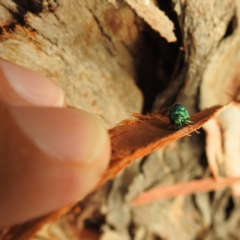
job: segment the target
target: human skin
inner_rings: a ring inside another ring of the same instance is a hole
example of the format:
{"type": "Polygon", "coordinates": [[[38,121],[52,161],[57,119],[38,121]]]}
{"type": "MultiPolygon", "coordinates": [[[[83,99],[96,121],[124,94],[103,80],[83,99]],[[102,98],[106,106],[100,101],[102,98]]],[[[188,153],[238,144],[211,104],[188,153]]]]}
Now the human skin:
{"type": "Polygon", "coordinates": [[[63,92],[54,82],[32,71],[0,59],[0,114],[1,118],[0,135],[0,228],[8,227],[46,214],[63,206],[81,199],[91,191],[100,179],[109,163],[110,155],[110,139],[107,131],[93,115],[84,111],[67,108],[63,92]]]}

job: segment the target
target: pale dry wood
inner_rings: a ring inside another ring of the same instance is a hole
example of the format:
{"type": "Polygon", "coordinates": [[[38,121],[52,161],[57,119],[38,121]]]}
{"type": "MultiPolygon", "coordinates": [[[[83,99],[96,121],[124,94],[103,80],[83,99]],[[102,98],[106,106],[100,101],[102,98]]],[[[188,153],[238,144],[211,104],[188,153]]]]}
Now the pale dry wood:
{"type": "MultiPolygon", "coordinates": [[[[130,112],[140,112],[142,104],[142,95],[134,81],[134,65],[133,58],[134,48],[133,44],[139,37],[138,27],[135,23],[136,16],[129,6],[125,5],[117,10],[105,1],[45,1],[42,12],[36,13],[30,9],[21,8],[27,12],[20,13],[17,5],[24,2],[2,1],[0,4],[1,8],[7,13],[2,17],[0,26],[3,26],[3,31],[0,36],[0,57],[36,71],[56,81],[63,89],[67,99],[68,105],[86,110],[98,116],[106,127],[112,127],[121,120],[130,116],[130,112]],[[24,18],[24,22],[19,22],[17,17],[24,18]]],[[[50,227],[46,229],[37,236],[51,239],[55,235],[50,223],[50,227]]],[[[63,232],[66,230],[56,223],[53,228],[63,232]]],[[[32,234],[25,233],[21,239],[28,239],[32,234]]],[[[16,228],[16,236],[21,237],[16,228]]],[[[34,223],[31,230],[34,231],[34,223]]]]}
{"type": "Polygon", "coordinates": [[[136,12],[139,16],[143,18],[155,31],[159,32],[161,36],[165,38],[169,42],[174,42],[177,40],[173,30],[174,30],[174,25],[172,21],[165,15],[165,13],[155,6],[152,1],[134,0],[125,0],[136,12]]]}
{"type": "MultiPolygon", "coordinates": [[[[66,95],[69,106],[84,109],[95,114],[102,120],[106,127],[111,127],[122,119],[128,117],[130,111],[140,111],[142,102],[141,94],[134,82],[134,67],[132,59],[131,46],[138,36],[137,26],[134,23],[135,17],[131,9],[127,5],[117,10],[105,1],[75,1],[56,1],[50,10],[48,4],[40,14],[34,14],[28,10],[24,16],[25,25],[16,24],[14,30],[8,31],[1,35],[0,50],[0,57],[36,71],[56,81],[63,89],[66,95]],[[126,94],[128,92],[132,94],[126,94]]],[[[5,19],[2,25],[7,27],[9,23],[9,19],[5,19]]],[[[6,7],[11,6],[11,10],[13,9],[12,5],[17,5],[10,1],[6,7]]],[[[18,22],[13,17],[12,22],[18,22]]],[[[17,6],[14,11],[18,14],[17,6]]]]}
{"type": "MultiPolygon", "coordinates": [[[[44,1],[43,11],[37,14],[29,10],[24,14],[25,24],[17,24],[11,32],[6,28],[1,36],[0,47],[0,56],[11,61],[30,68],[51,78],[59,84],[65,91],[69,105],[84,109],[96,114],[101,118],[107,127],[113,127],[116,123],[130,115],[127,111],[140,112],[142,102],[141,94],[132,80],[136,77],[135,64],[138,60],[137,51],[141,52],[145,48],[135,49],[142,25],[141,21],[134,12],[125,4],[120,4],[117,9],[105,0],[73,1],[60,0],[58,1],[44,1]]],[[[224,216],[228,203],[228,196],[222,196],[221,193],[215,195],[214,202],[216,208],[210,207],[206,208],[202,206],[211,204],[207,195],[203,203],[195,202],[190,197],[182,198],[177,198],[173,200],[133,209],[126,203],[125,198],[131,199],[135,192],[140,192],[157,184],[168,183],[172,184],[182,180],[187,181],[192,178],[208,174],[199,164],[201,153],[201,146],[194,136],[169,145],[159,151],[155,152],[152,158],[130,167],[119,176],[117,184],[113,184],[109,195],[105,195],[105,204],[100,204],[99,208],[106,215],[106,221],[103,230],[103,235],[110,233],[114,236],[124,236],[130,238],[129,227],[133,221],[135,229],[131,233],[135,235],[137,240],[144,236],[151,240],[156,238],[181,239],[189,240],[195,239],[210,226],[213,226],[209,235],[213,238],[227,239],[237,233],[228,228],[230,224],[239,230],[239,216],[231,214],[227,222],[224,216]],[[211,222],[203,220],[204,215],[210,215],[211,222]],[[119,219],[123,219],[124,224],[118,228],[119,219]],[[216,214],[215,208],[220,209],[222,214],[216,214]],[[118,203],[117,208],[113,204],[115,199],[118,203]]],[[[221,64],[212,68],[212,72],[219,73],[224,73],[223,80],[238,51],[237,44],[233,48],[237,51],[231,51],[231,62],[227,60],[230,49],[227,44],[223,47],[228,40],[234,42],[238,35],[237,31],[225,37],[226,30],[230,21],[239,10],[238,0],[224,0],[220,2],[216,0],[205,1],[197,0],[175,0],[170,7],[175,9],[178,16],[178,22],[182,35],[182,49],[184,60],[188,70],[178,79],[182,83],[173,91],[170,84],[167,99],[177,99],[187,106],[191,113],[196,112],[196,106],[201,105],[202,99],[198,102],[198,92],[202,79],[218,79],[207,76],[209,62],[217,63],[219,54],[214,54],[219,50],[226,58],[227,65],[221,64]]],[[[15,14],[19,14],[15,2],[2,0],[0,6],[15,14]]],[[[7,13],[7,18],[0,23],[5,26],[19,21],[7,13]]],[[[47,238],[52,239],[54,235],[49,231],[47,238]]],[[[54,224],[61,230],[63,225],[54,224]]],[[[67,219],[65,223],[67,229],[67,219]]],[[[204,236],[200,238],[205,240],[204,236]]]]}
{"type": "MultiPolygon", "coordinates": [[[[200,106],[203,108],[217,104],[225,104],[231,101],[238,101],[240,82],[240,73],[239,69],[240,63],[240,30],[236,23],[240,16],[240,2],[236,0],[236,6],[235,13],[232,19],[232,28],[235,28],[232,35],[220,42],[219,47],[214,50],[206,70],[203,75],[203,80],[200,86],[200,106]]],[[[215,122],[214,120],[210,126],[209,124],[204,128],[207,133],[207,143],[211,143],[214,138],[216,144],[209,144],[206,146],[206,150],[211,170],[216,178],[222,176],[236,177],[240,176],[239,168],[240,164],[239,158],[240,154],[239,144],[240,145],[239,137],[240,127],[239,129],[240,110],[240,106],[237,102],[216,117],[215,122]]],[[[233,193],[236,196],[240,196],[240,184],[237,184],[232,187],[233,193]]]]}
{"type": "Polygon", "coordinates": [[[116,0],[106,0],[115,7],[117,7],[117,5],[116,0]]]}
{"type": "MultiPolygon", "coordinates": [[[[236,67],[239,51],[236,43],[234,51],[227,42],[237,42],[239,37],[238,28],[237,24],[233,33],[226,33],[229,24],[235,15],[238,21],[239,1],[221,1],[220,5],[218,1],[181,1],[176,0],[174,7],[179,17],[179,22],[183,35],[183,50],[184,58],[188,67],[187,73],[180,76],[167,89],[166,99],[176,99],[187,106],[190,112],[196,111],[196,105],[202,107],[202,99],[210,104],[208,97],[214,97],[212,94],[215,89],[219,94],[217,98],[221,101],[224,100],[221,93],[216,90],[220,87],[218,83],[218,74],[223,83],[228,71],[236,67]],[[200,90],[201,98],[198,102],[199,87],[207,72],[211,72],[212,76],[209,76],[208,80],[213,84],[207,88],[200,90]],[[218,64],[222,57],[225,58],[227,64],[218,64]],[[184,87],[176,87],[181,80],[184,87]],[[212,70],[210,62],[215,64],[212,70]],[[211,60],[214,56],[214,62],[211,60]],[[219,52],[219,55],[214,53],[219,52]],[[222,72],[224,75],[220,76],[222,72]]],[[[192,204],[190,198],[186,197],[182,200],[182,205],[178,207],[178,212],[172,212],[175,200],[173,202],[165,201],[134,209],[134,222],[140,226],[139,229],[144,226],[147,232],[157,231],[157,235],[163,238],[172,239],[197,239],[196,232],[201,232],[213,223],[214,229],[214,237],[223,235],[222,239],[228,239],[231,230],[227,228],[226,220],[223,215],[218,215],[218,221],[209,222],[209,220],[204,221],[201,217],[217,214],[215,210],[207,200],[208,196],[206,194],[205,204],[199,204],[199,201],[194,202],[195,208],[192,204]],[[202,223],[196,221],[200,214],[202,223]],[[194,214],[197,218],[191,218],[194,214]],[[221,221],[221,227],[218,226],[221,221]],[[210,207],[203,207],[207,205],[210,207]]],[[[208,173],[201,172],[199,168],[194,168],[194,164],[200,164],[193,159],[199,158],[198,151],[201,147],[200,142],[195,142],[196,138],[183,141],[179,141],[166,147],[166,148],[156,152],[156,157],[149,162],[146,160],[142,165],[142,170],[133,180],[126,197],[129,199],[135,194],[158,184],[171,184],[188,179],[194,176],[201,176],[208,173]],[[186,160],[191,159],[192,164],[186,160]]],[[[228,198],[230,196],[221,196],[222,192],[215,196],[218,209],[226,209],[228,198]],[[218,198],[222,198],[220,202],[218,198]]],[[[238,236],[236,232],[232,231],[233,235],[238,236]]],[[[200,239],[205,239],[203,234],[200,239]]],[[[159,93],[160,101],[162,95],[159,93]]],[[[215,104],[220,102],[215,100],[215,104]]]]}

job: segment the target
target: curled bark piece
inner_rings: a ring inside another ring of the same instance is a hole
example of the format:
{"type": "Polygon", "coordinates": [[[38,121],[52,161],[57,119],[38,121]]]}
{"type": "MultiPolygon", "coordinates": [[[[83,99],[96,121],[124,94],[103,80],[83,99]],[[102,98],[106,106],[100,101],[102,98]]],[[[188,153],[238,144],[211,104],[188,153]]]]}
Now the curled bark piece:
{"type": "MultiPolygon", "coordinates": [[[[125,168],[132,162],[138,158],[143,157],[149,154],[153,151],[170,143],[197,130],[223,108],[222,106],[216,106],[204,110],[193,115],[190,118],[194,123],[180,130],[176,130],[169,122],[168,117],[158,113],[150,115],[144,115],[137,113],[133,113],[133,116],[137,118],[133,120],[124,120],[114,128],[109,130],[112,144],[112,155],[110,164],[104,175],[94,190],[105,183],[108,180],[113,178],[121,171],[125,168]]],[[[46,223],[56,221],[61,216],[71,209],[75,205],[73,204],[62,208],[55,212],[42,217],[14,227],[6,231],[2,236],[1,240],[23,240],[30,239],[36,232],[39,229],[46,223]]]]}
{"type": "Polygon", "coordinates": [[[173,31],[174,29],[174,25],[172,21],[166,16],[164,12],[157,8],[151,1],[147,1],[147,3],[144,3],[144,1],[138,0],[125,0],[136,12],[139,16],[145,20],[153,29],[160,33],[161,36],[165,38],[168,42],[174,42],[176,41],[176,37],[173,31]]]}
{"type": "Polygon", "coordinates": [[[203,124],[213,117],[214,117],[216,113],[220,111],[223,108],[220,106],[215,106],[204,110],[191,116],[191,119],[194,123],[180,130],[175,130],[174,126],[171,126],[169,122],[168,117],[161,114],[156,113],[151,115],[142,115],[137,113],[133,113],[133,116],[137,118],[136,120],[126,120],[122,121],[119,125],[109,131],[111,137],[112,145],[112,153],[111,162],[109,167],[105,174],[104,179],[99,183],[103,184],[108,178],[112,178],[117,175],[120,171],[126,167],[134,160],[138,158],[143,157],[149,154],[153,151],[166,145],[201,128],[203,124]]]}

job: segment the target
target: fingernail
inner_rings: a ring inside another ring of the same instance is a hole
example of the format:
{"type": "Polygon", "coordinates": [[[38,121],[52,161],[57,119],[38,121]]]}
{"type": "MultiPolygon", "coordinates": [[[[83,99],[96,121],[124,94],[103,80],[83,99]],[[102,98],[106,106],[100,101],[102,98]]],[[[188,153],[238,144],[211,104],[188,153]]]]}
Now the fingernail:
{"type": "Polygon", "coordinates": [[[45,77],[33,71],[1,59],[0,60],[0,67],[9,84],[16,93],[29,102],[35,105],[46,106],[58,106],[60,107],[65,105],[65,100],[63,92],[57,84],[45,77]]]}
{"type": "Polygon", "coordinates": [[[10,109],[10,111],[16,123],[21,129],[27,137],[31,139],[35,144],[39,148],[48,155],[53,157],[62,161],[79,162],[90,163],[96,160],[101,153],[109,137],[107,131],[95,117],[85,111],[63,108],[50,108],[16,107],[10,109]]]}

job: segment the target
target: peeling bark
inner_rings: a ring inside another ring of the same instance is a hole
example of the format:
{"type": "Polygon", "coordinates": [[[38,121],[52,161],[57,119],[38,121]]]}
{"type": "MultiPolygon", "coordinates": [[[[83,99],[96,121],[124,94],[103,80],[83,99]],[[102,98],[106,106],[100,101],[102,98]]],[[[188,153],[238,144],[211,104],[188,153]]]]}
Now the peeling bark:
{"type": "MultiPolygon", "coordinates": [[[[235,0],[210,1],[192,0],[155,1],[151,0],[133,1],[93,0],[75,1],[57,0],[38,1],[0,0],[0,57],[36,71],[56,81],[65,92],[69,106],[84,109],[98,116],[109,130],[122,120],[130,118],[130,112],[156,112],[160,109],[168,107],[175,101],[182,102],[192,114],[209,107],[226,104],[232,101],[239,102],[239,42],[240,36],[238,23],[239,19],[239,1],[235,0]],[[159,24],[162,19],[154,15],[154,11],[164,17],[166,23],[165,30],[159,24]],[[156,18],[156,25],[148,19],[150,19],[156,18]],[[175,36],[177,41],[170,43],[175,36]]],[[[58,239],[132,239],[136,240],[175,239],[237,239],[239,226],[239,201],[226,189],[210,193],[199,193],[189,196],[179,196],[172,199],[157,201],[138,207],[131,206],[130,201],[139,194],[157,186],[172,185],[212,176],[207,164],[213,150],[209,145],[205,146],[205,142],[209,142],[202,130],[200,135],[195,134],[190,138],[184,138],[170,143],[158,150],[154,148],[142,155],[134,156],[140,158],[119,174],[114,180],[110,181],[76,205],[59,220],[52,218],[55,222],[44,226],[41,230],[35,233],[40,225],[36,227],[36,222],[27,223],[0,233],[2,239],[58,239]],[[205,155],[205,148],[210,154],[205,155]],[[152,150],[156,150],[146,157],[152,150]]],[[[218,119],[227,119],[228,123],[219,121],[220,126],[232,131],[229,115],[222,112],[218,119]]],[[[214,140],[214,131],[210,130],[207,135],[212,134],[214,140]]]]}

